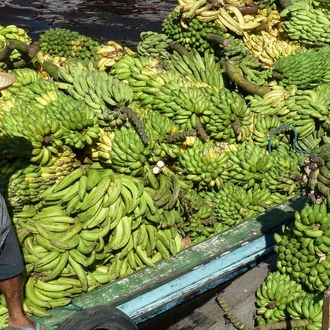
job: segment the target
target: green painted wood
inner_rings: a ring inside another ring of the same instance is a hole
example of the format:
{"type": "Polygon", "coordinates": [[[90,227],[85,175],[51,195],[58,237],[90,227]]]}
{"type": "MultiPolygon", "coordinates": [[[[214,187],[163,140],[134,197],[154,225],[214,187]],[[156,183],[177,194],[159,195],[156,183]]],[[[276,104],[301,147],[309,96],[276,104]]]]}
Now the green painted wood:
{"type": "Polygon", "coordinates": [[[50,310],[51,318],[34,318],[38,321],[45,325],[48,330],[56,329],[57,326],[76,311],[86,308],[98,305],[108,305],[117,306],[143,294],[185,274],[200,265],[205,264],[211,260],[236,249],[271,232],[292,221],[294,212],[302,209],[306,203],[306,197],[300,197],[291,200],[270,210],[244,222],[237,226],[219,234],[205,241],[190,247],[182,251],[168,263],[161,261],[157,264],[155,268],[144,268],[126,277],[102,286],[91,292],[82,295],[74,299],[72,304],[67,306],[50,310]]]}

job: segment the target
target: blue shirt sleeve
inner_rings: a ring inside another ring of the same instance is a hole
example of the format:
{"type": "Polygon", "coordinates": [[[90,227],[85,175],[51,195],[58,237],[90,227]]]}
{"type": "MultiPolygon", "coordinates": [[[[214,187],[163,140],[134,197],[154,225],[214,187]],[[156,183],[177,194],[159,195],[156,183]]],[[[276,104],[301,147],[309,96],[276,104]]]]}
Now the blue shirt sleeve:
{"type": "Polygon", "coordinates": [[[11,219],[7,208],[6,203],[2,195],[0,193],[0,247],[1,247],[4,241],[7,236],[11,226],[11,219]]]}

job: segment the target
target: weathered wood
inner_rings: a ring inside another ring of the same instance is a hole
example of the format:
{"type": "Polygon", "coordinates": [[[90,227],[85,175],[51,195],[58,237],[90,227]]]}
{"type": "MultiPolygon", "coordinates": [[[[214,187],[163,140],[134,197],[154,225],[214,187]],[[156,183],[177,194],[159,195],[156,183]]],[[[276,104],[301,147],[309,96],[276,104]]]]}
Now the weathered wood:
{"type": "MultiPolygon", "coordinates": [[[[275,269],[276,254],[272,254],[271,256],[254,268],[250,270],[232,282],[228,287],[223,290],[223,295],[234,313],[243,323],[252,328],[254,327],[254,320],[256,308],[255,305],[255,294],[256,290],[263,282],[270,270],[275,269]]],[[[187,329],[204,330],[206,329],[211,330],[237,330],[232,325],[227,322],[223,311],[216,301],[216,296],[198,308],[190,315],[170,327],[170,330],[189,330],[187,329]]]]}
{"type": "Polygon", "coordinates": [[[243,266],[253,262],[259,257],[268,253],[274,248],[274,232],[278,232],[283,224],[292,221],[294,212],[302,209],[307,201],[303,196],[283,204],[245,222],[181,252],[168,263],[162,261],[158,263],[155,268],[144,268],[126,277],[102,286],[94,291],[85,294],[74,299],[73,303],[66,307],[50,310],[51,317],[47,319],[41,318],[35,318],[44,324],[48,330],[51,330],[76,311],[97,305],[110,305],[118,307],[138,323],[157,315],[189,299],[193,296],[212,288],[231,279],[237,274],[237,270],[243,266]]]}

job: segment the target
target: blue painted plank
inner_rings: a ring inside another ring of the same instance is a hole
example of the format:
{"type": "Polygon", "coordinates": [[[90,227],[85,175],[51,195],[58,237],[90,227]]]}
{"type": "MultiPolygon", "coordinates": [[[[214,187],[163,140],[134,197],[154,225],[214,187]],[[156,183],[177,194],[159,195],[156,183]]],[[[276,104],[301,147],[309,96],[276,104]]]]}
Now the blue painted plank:
{"type": "Polygon", "coordinates": [[[273,248],[273,244],[270,246],[270,237],[263,236],[256,240],[233,251],[227,253],[205,264],[199,266],[188,273],[144,294],[118,306],[117,307],[139,323],[159,314],[182,303],[182,297],[192,292],[199,294],[204,290],[207,283],[226,274],[218,281],[207,286],[210,290],[212,287],[229,280],[235,276],[235,270],[256,260],[256,258],[269,253],[273,248]],[[142,317],[142,315],[148,315],[148,317],[142,317]]]}

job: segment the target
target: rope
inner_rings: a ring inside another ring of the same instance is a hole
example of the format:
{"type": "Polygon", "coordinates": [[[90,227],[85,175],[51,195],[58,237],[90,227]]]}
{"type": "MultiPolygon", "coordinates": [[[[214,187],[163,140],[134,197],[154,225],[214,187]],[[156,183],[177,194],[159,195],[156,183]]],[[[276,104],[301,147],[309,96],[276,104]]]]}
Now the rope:
{"type": "Polygon", "coordinates": [[[272,148],[271,146],[273,138],[275,134],[280,133],[287,132],[289,128],[290,129],[293,131],[294,135],[293,141],[292,143],[292,147],[294,151],[307,154],[310,154],[310,152],[303,150],[297,149],[296,145],[298,137],[298,134],[296,130],[292,125],[288,124],[282,124],[273,130],[270,136],[270,138],[268,144],[268,150],[270,154],[272,152],[272,148]]]}

